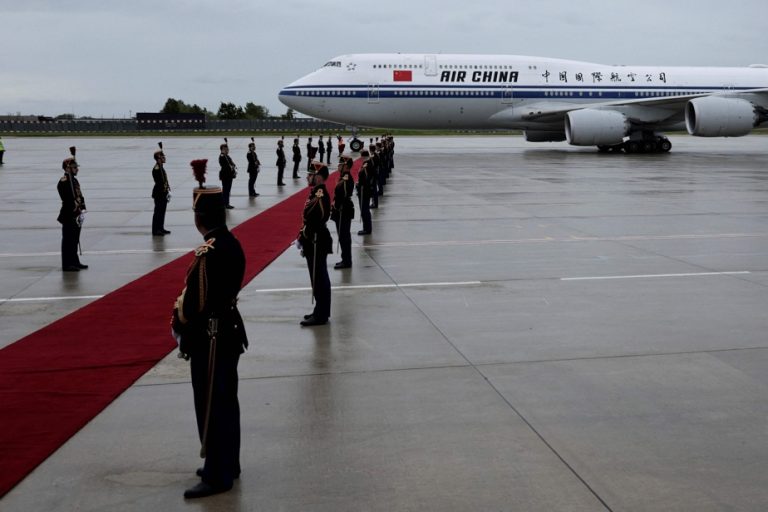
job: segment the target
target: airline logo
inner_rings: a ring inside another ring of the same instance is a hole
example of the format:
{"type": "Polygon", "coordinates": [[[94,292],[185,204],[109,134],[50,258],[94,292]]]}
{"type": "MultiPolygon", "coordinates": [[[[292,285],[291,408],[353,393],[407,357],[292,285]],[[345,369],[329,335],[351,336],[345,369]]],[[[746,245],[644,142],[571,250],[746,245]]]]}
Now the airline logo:
{"type": "Polygon", "coordinates": [[[393,70],[393,81],[398,82],[412,82],[412,70],[393,70]]]}

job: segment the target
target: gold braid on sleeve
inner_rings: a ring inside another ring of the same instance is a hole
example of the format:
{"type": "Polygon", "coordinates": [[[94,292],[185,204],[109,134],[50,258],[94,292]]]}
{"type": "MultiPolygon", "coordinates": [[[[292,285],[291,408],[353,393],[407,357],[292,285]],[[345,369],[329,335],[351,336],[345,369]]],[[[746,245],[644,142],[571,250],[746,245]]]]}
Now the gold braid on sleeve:
{"type": "Polygon", "coordinates": [[[207,284],[206,259],[201,257],[200,260],[198,269],[199,279],[199,298],[198,313],[203,311],[206,304],[207,290],[207,284]]]}

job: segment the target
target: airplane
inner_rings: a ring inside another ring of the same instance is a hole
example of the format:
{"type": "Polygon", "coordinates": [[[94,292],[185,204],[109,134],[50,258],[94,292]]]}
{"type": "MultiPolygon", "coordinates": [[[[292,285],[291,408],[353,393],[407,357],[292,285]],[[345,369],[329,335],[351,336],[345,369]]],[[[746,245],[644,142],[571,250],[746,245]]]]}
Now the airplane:
{"type": "MultiPolygon", "coordinates": [[[[529,142],[565,141],[574,146],[595,146],[602,152],[650,153],[670,151],[672,144],[661,132],[687,130],[690,135],[705,137],[742,137],[768,120],[768,65],[756,64],[745,67],[696,67],[605,65],[564,59],[506,55],[378,53],[341,55],[332,59],[316,70],[284,87],[277,96],[283,104],[303,114],[356,127],[419,129],[520,129],[529,142]]],[[[352,151],[359,151],[364,144],[357,137],[350,142],[352,151]]]]}

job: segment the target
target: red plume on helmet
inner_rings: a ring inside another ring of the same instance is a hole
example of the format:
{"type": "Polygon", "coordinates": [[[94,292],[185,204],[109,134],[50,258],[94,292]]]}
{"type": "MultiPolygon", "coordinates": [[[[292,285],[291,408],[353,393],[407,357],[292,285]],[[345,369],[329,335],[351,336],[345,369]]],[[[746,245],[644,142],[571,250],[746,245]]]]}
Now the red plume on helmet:
{"type": "Polygon", "coordinates": [[[76,148],[75,146],[71,146],[69,149],[70,152],[73,157],[77,156],[76,155],[76,148]]]}
{"type": "Polygon", "coordinates": [[[207,164],[208,159],[198,159],[190,162],[193,172],[193,174],[196,180],[200,184],[200,188],[204,188],[205,177],[207,164]]]}

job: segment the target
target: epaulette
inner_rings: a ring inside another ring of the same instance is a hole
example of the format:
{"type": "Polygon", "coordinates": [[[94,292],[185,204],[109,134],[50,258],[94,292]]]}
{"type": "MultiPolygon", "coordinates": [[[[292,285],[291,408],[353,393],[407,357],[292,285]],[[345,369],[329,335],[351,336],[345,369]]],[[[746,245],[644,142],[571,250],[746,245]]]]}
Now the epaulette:
{"type": "Polygon", "coordinates": [[[214,244],[216,238],[211,238],[201,245],[195,249],[195,256],[197,257],[201,256],[205,254],[210,250],[215,249],[214,244]]]}
{"type": "Polygon", "coordinates": [[[349,176],[348,174],[344,174],[341,179],[345,181],[348,181],[349,180],[349,176]]]}
{"type": "Polygon", "coordinates": [[[60,180],[61,181],[63,182],[68,181],[68,180],[66,175],[65,175],[61,177],[60,180]]]}
{"type": "Polygon", "coordinates": [[[314,194],[316,198],[320,198],[324,197],[324,194],[323,189],[319,189],[317,190],[316,190],[315,194],[314,194]]]}

